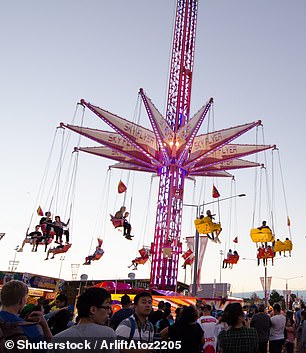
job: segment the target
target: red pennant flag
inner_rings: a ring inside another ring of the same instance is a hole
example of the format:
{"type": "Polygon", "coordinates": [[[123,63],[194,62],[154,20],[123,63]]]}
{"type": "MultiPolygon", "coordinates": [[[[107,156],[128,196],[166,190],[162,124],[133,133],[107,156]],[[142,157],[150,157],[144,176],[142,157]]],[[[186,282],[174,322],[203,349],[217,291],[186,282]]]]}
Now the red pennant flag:
{"type": "Polygon", "coordinates": [[[37,214],[40,216],[43,216],[44,214],[42,208],[39,206],[37,210],[37,214]]]}
{"type": "Polygon", "coordinates": [[[238,243],[238,237],[236,236],[233,241],[234,243],[238,243]]]}
{"type": "Polygon", "coordinates": [[[126,191],[127,189],[126,185],[120,180],[118,184],[118,193],[120,194],[126,191]]]}
{"type": "Polygon", "coordinates": [[[219,198],[220,196],[220,195],[216,187],[213,185],[212,193],[212,197],[215,198],[219,198]]]}
{"type": "Polygon", "coordinates": [[[291,226],[291,222],[289,216],[287,216],[287,226],[290,227],[291,226]]]}

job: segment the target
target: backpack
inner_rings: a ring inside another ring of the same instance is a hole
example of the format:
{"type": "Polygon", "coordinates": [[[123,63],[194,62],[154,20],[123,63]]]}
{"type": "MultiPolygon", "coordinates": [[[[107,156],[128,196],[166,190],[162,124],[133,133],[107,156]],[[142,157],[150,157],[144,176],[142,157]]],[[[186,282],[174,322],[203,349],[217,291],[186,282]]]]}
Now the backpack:
{"type": "MultiPolygon", "coordinates": [[[[22,327],[25,326],[29,325],[33,325],[36,323],[19,321],[15,322],[5,322],[1,317],[0,319],[0,352],[2,353],[6,352],[15,353],[19,352],[20,353],[20,351],[17,347],[17,341],[20,340],[24,341],[28,340],[28,338],[25,334],[22,327]],[[13,348],[11,349],[6,348],[5,343],[5,342],[9,340],[11,340],[14,344],[13,348]]],[[[27,348],[26,352],[31,352],[31,350],[27,348]]]]}
{"type": "MultiPolygon", "coordinates": [[[[132,339],[134,335],[135,331],[135,319],[131,316],[128,318],[131,324],[131,329],[128,341],[130,342],[132,339]]],[[[150,322],[149,321],[150,330],[154,332],[154,328],[152,323],[150,322]]]]}

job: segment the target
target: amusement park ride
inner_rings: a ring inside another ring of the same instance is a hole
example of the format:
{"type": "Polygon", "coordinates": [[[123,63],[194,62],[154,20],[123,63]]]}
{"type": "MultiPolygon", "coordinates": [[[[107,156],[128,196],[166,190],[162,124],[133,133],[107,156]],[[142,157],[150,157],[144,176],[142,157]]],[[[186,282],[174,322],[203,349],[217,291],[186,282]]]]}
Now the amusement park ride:
{"type": "Polygon", "coordinates": [[[179,257],[182,251],[181,236],[181,229],[185,178],[189,176],[232,177],[228,170],[261,166],[261,164],[241,159],[241,157],[259,152],[274,147],[270,145],[230,144],[233,140],[255,127],[259,126],[261,122],[257,121],[205,134],[197,135],[202,124],[213,103],[212,98],[190,119],[190,105],[194,58],[198,4],[198,0],[177,0],[176,15],[173,40],[167,103],[165,117],[160,113],[141,87],[140,94],[152,127],[152,131],[109,112],[82,99],[81,104],[89,109],[111,127],[115,132],[106,131],[61,123],[62,126],[97,142],[102,146],[81,148],[78,150],[117,161],[113,168],[147,172],[156,174],[160,177],[154,240],[151,247],[152,260],[150,280],[150,288],[174,290],[177,282],[179,257]]]}

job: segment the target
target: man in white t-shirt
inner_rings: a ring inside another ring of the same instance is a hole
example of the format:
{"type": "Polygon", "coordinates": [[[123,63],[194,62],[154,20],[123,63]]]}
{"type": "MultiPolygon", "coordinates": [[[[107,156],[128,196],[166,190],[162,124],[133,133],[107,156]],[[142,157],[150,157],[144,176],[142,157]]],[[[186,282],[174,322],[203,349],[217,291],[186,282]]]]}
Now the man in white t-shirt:
{"type": "Polygon", "coordinates": [[[200,325],[203,331],[204,331],[204,335],[205,343],[203,349],[203,353],[207,351],[212,352],[216,352],[216,348],[217,342],[216,331],[215,329],[218,322],[218,320],[210,314],[212,309],[211,306],[206,304],[206,305],[201,306],[200,308],[202,315],[197,321],[200,325]]]}
{"type": "Polygon", "coordinates": [[[281,314],[281,308],[279,304],[274,304],[273,308],[274,312],[274,314],[271,318],[270,336],[269,339],[269,352],[272,353],[281,353],[282,351],[282,347],[284,343],[285,339],[284,338],[284,331],[286,322],[286,318],[285,316],[281,314]]]}

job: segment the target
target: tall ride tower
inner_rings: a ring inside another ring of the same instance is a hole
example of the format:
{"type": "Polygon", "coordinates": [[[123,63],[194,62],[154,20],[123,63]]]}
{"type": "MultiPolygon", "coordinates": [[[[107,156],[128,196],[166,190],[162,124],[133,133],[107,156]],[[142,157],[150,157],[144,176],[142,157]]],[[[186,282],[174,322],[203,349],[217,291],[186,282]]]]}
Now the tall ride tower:
{"type": "Polygon", "coordinates": [[[159,175],[160,179],[154,239],[151,247],[152,255],[152,262],[150,280],[150,288],[174,290],[177,282],[179,257],[183,247],[180,242],[184,191],[184,181],[187,176],[200,176],[231,177],[227,170],[260,166],[260,164],[240,159],[241,157],[273,147],[269,145],[230,144],[231,141],[260,124],[260,120],[255,122],[196,136],[213,102],[212,97],[190,120],[190,105],[196,30],[198,0],[177,0],[176,16],[173,40],[166,115],[165,119],[142,89],[140,89],[140,94],[152,127],[152,131],[138,125],[82,100],[81,103],[92,111],[111,127],[116,132],[111,132],[65,124],[61,125],[98,142],[102,146],[81,148],[79,150],[118,161],[113,168],[143,171],[159,175]]]}

